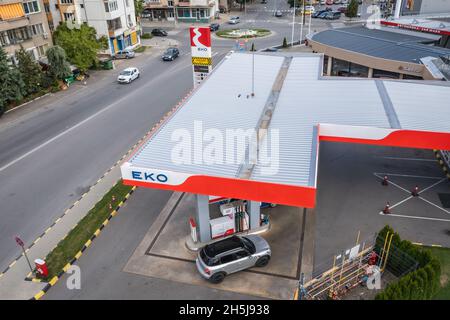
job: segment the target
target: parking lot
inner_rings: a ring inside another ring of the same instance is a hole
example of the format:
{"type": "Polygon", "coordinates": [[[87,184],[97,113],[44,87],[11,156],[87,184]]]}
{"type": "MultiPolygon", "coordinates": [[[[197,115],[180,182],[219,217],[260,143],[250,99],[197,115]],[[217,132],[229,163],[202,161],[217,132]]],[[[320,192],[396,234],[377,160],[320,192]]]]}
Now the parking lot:
{"type": "Polygon", "coordinates": [[[315,260],[315,269],[322,268],[326,264],[332,262],[333,255],[353,246],[360,230],[360,239],[369,239],[386,224],[391,225],[404,238],[413,242],[434,245],[450,246],[450,208],[440,200],[450,193],[450,183],[431,150],[423,150],[368,146],[338,143],[322,143],[320,149],[318,200],[316,223],[315,260]],[[391,214],[385,215],[381,212],[389,200],[391,207],[391,214]],[[420,197],[411,197],[411,191],[416,185],[419,187],[420,197]],[[389,185],[384,187],[381,183],[383,176],[388,175],[389,185]]]}

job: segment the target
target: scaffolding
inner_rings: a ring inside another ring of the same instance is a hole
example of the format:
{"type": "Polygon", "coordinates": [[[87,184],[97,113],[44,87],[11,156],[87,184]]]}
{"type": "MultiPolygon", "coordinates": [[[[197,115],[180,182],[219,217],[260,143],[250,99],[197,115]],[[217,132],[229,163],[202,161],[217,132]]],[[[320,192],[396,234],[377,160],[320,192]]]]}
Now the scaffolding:
{"type": "Polygon", "coordinates": [[[416,261],[404,253],[393,245],[392,241],[394,234],[388,232],[384,237],[377,235],[370,240],[359,244],[359,232],[355,246],[333,257],[332,267],[323,272],[315,272],[313,279],[304,284],[302,278],[299,282],[299,286],[294,297],[295,300],[339,300],[347,293],[354,288],[360,285],[370,284],[378,274],[380,278],[387,269],[393,274],[398,277],[402,276],[416,269],[418,265],[416,261]]]}

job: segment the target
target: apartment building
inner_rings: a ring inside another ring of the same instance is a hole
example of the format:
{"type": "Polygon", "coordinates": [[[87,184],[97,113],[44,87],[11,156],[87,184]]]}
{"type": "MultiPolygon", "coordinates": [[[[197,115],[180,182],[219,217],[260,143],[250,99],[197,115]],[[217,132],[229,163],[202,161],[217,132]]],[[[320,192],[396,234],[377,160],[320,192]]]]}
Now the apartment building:
{"type": "Polygon", "coordinates": [[[62,22],[67,22],[71,23],[75,26],[82,23],[86,23],[90,26],[95,28],[99,37],[104,36],[109,37],[109,52],[112,56],[118,51],[128,47],[135,47],[140,43],[139,30],[135,15],[134,0],[49,0],[48,15],[51,20],[50,26],[54,29],[62,22]]]}
{"type": "Polygon", "coordinates": [[[209,22],[214,19],[216,12],[219,12],[219,0],[145,0],[145,9],[142,17],[152,20],[167,20],[172,21],[175,19],[180,22],[209,22]]]}
{"type": "Polygon", "coordinates": [[[33,58],[38,60],[45,56],[46,49],[53,44],[52,42],[45,12],[43,0],[0,0],[0,45],[11,59],[12,62],[15,62],[15,51],[20,49],[21,44],[26,51],[30,52],[33,58]]]}

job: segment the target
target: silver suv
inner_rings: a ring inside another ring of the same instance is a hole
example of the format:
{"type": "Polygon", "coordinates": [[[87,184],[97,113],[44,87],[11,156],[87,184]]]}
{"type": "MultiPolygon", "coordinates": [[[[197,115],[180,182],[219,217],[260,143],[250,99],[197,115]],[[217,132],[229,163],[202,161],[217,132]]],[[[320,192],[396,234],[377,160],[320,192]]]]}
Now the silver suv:
{"type": "Polygon", "coordinates": [[[261,237],[257,235],[250,235],[241,237],[235,236],[207,245],[199,251],[196,261],[196,265],[198,270],[203,277],[213,283],[218,283],[222,282],[226,275],[256,266],[263,267],[267,265],[271,256],[271,252],[269,244],[261,237]]]}

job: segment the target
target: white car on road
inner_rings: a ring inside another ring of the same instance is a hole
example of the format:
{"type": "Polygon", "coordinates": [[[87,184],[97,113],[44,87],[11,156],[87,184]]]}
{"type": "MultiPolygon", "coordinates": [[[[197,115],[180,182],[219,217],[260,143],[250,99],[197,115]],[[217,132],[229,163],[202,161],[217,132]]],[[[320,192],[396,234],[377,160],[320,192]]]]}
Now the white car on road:
{"type": "Polygon", "coordinates": [[[236,24],[240,22],[240,18],[237,16],[233,16],[229,19],[228,24],[236,24]]]}
{"type": "Polygon", "coordinates": [[[138,78],[139,78],[140,73],[138,69],[134,67],[131,67],[124,69],[119,75],[117,79],[118,82],[121,83],[129,83],[138,78]]]}

